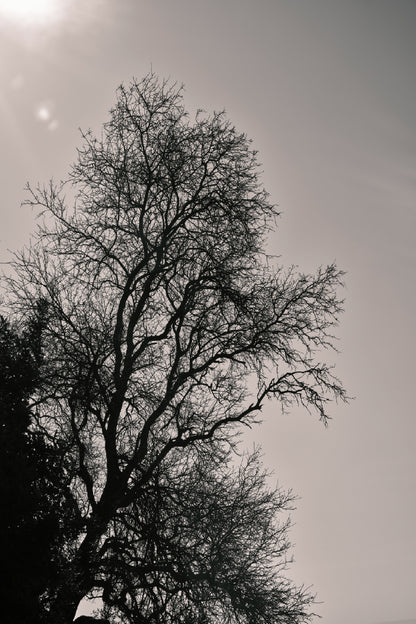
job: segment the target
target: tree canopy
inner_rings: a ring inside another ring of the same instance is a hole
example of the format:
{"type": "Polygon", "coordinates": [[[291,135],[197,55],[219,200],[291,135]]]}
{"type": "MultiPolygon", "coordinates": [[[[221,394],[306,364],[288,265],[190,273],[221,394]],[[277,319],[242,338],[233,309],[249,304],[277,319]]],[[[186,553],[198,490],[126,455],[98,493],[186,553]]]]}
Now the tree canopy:
{"type": "Polygon", "coordinates": [[[71,491],[84,524],[60,573],[59,587],[50,595],[49,622],[71,622],[81,599],[88,595],[101,595],[105,616],[116,622],[240,623],[303,622],[311,596],[285,579],[286,525],[276,521],[276,513],[287,508],[288,495],[268,490],[256,453],[235,469],[229,455],[240,424],[254,424],[267,398],[275,398],[285,410],[300,403],[326,423],[328,402],[346,395],[329,365],[318,360],[321,350],[333,347],[333,330],[342,306],[338,293],[343,274],[332,264],[309,276],[281,266],[264,252],[265,241],[278,213],[261,184],[255,150],[245,135],[238,132],[221,112],[210,115],[200,111],[191,119],[183,105],[183,89],[150,75],[118,90],[116,103],[99,137],[87,131],[67,182],[33,189],[28,203],[40,209],[43,216],[30,247],[15,256],[13,276],[8,279],[9,304],[15,316],[26,317],[38,300],[44,302],[46,320],[42,329],[43,356],[33,400],[34,428],[63,447],[71,462],[71,491]]]}
{"type": "Polygon", "coordinates": [[[0,600],[3,610],[2,619],[4,623],[23,624],[42,622],[47,609],[43,597],[52,595],[61,569],[65,562],[67,547],[79,533],[81,522],[69,485],[67,461],[64,450],[59,443],[54,444],[38,431],[31,430],[32,418],[29,402],[35,391],[38,381],[38,372],[41,360],[40,337],[42,326],[42,305],[38,305],[24,332],[18,332],[4,317],[0,317],[0,496],[1,505],[0,528],[1,575],[0,600]]]}

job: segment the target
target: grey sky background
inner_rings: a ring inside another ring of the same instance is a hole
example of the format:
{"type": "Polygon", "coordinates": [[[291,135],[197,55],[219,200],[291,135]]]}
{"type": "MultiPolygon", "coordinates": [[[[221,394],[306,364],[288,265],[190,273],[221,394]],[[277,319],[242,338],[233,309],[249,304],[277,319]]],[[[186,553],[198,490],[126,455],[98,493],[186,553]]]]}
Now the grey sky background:
{"type": "Polygon", "coordinates": [[[264,423],[247,436],[247,444],[261,443],[265,460],[282,486],[291,488],[300,496],[292,530],[295,561],[289,574],[298,582],[315,587],[322,624],[416,623],[416,466],[415,453],[416,431],[414,402],[416,223],[416,1],[408,0],[137,0],[55,0],[62,17],[42,24],[20,24],[0,13],[0,260],[27,241],[34,222],[29,209],[19,207],[26,181],[35,182],[64,177],[80,143],[78,127],[98,129],[114,100],[117,85],[152,70],[186,85],[185,99],[190,108],[225,109],[232,122],[253,139],[263,165],[265,186],[282,211],[277,232],[269,239],[270,252],[281,255],[283,264],[296,264],[306,272],[334,260],[346,271],[345,311],[339,331],[340,356],[330,355],[354,400],[349,406],[333,406],[333,417],[328,430],[301,409],[283,417],[277,405],[269,403],[264,411],[264,423]]]}

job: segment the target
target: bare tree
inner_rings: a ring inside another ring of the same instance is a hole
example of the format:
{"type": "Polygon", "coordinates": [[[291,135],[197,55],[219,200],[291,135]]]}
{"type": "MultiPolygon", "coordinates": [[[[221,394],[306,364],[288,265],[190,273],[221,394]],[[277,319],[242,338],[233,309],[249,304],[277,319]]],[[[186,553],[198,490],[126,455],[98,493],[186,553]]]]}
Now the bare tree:
{"type": "Polygon", "coordinates": [[[260,467],[258,451],[248,455],[238,468],[230,466],[230,457],[222,450],[210,447],[188,454],[186,463],[181,453],[174,453],[160,467],[139,497],[126,509],[119,510],[113,519],[110,535],[104,543],[101,554],[103,596],[109,618],[119,616],[122,622],[155,622],[169,624],[216,622],[278,622],[289,624],[307,619],[311,596],[302,588],[297,589],[283,577],[290,545],[287,538],[288,520],[278,522],[277,518],[291,507],[292,493],[267,488],[267,476],[260,467]]]}
{"type": "MultiPolygon", "coordinates": [[[[260,184],[256,155],[245,135],[238,133],[221,112],[209,115],[199,111],[192,120],[183,107],[182,89],[149,75],[143,81],[119,88],[117,101],[99,139],[87,131],[67,183],[34,189],[29,203],[43,210],[43,220],[30,248],[17,255],[9,285],[15,296],[10,305],[26,314],[36,300],[47,301],[48,320],[44,335],[44,360],[40,390],[35,398],[37,424],[49,437],[63,439],[78,462],[73,485],[86,528],[50,607],[50,621],[55,623],[71,621],[81,599],[101,585],[110,606],[115,604],[114,594],[102,579],[103,558],[108,557],[108,540],[120,530],[118,520],[139,507],[171,458],[186,463],[195,448],[214,449],[233,440],[237,423],[253,424],[267,398],[275,396],[285,409],[298,402],[327,422],[326,404],[335,397],[345,399],[345,392],[328,365],[315,359],[318,350],[333,346],[332,332],[342,305],[336,293],[343,277],[334,265],[319,269],[315,275],[299,275],[293,268],[286,270],[264,254],[265,239],[278,213],[260,184]]],[[[206,616],[191,621],[217,622],[216,610],[207,610],[206,616]]],[[[135,567],[143,592],[149,577],[135,567]]],[[[137,611],[131,621],[153,622],[150,609],[141,621],[137,611]]],[[[224,586],[221,590],[232,604],[232,588],[224,586]]],[[[277,607],[268,621],[283,621],[277,607]]],[[[260,621],[246,613],[246,619],[226,619],[221,621],[260,621]]],[[[138,579],[129,596],[138,595],[138,579]]],[[[184,590],[183,601],[191,600],[184,590]]]]}

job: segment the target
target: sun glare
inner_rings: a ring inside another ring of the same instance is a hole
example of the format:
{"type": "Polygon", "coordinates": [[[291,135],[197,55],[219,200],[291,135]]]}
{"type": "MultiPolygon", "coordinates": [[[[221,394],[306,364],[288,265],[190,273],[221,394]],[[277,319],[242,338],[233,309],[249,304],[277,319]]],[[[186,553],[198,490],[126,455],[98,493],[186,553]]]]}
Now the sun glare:
{"type": "Polygon", "coordinates": [[[62,1],[56,0],[0,0],[0,14],[8,18],[17,22],[30,24],[37,23],[44,23],[56,19],[59,15],[62,5],[62,1]]]}

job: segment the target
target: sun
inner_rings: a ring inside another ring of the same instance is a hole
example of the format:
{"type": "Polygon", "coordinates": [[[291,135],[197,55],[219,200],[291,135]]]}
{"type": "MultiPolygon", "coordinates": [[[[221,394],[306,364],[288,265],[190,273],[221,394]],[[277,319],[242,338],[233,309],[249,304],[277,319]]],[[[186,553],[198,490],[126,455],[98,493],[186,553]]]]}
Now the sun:
{"type": "Polygon", "coordinates": [[[58,0],[0,0],[0,14],[14,21],[21,23],[33,24],[38,23],[44,23],[52,21],[58,17],[62,7],[62,1],[58,0]]]}

